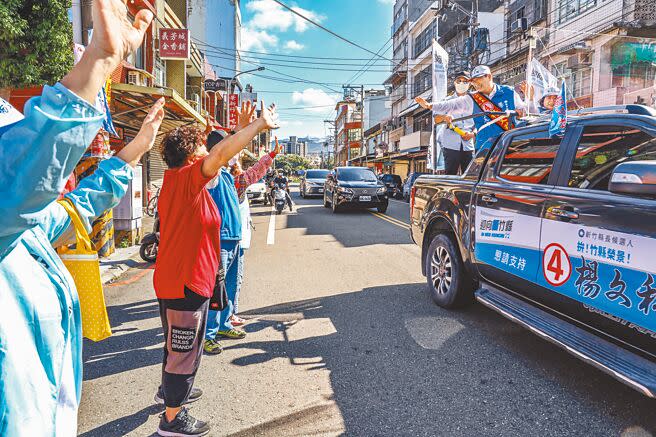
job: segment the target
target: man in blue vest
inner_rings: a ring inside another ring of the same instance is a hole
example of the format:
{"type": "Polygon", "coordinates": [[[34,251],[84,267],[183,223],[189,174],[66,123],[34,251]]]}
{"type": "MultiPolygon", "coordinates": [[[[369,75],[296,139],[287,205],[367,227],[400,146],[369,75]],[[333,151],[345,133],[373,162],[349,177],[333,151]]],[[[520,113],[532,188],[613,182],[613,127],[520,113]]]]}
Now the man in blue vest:
{"type": "MultiPolygon", "coordinates": [[[[516,111],[522,113],[525,109],[525,105],[518,93],[511,87],[504,85],[499,85],[494,82],[489,67],[481,65],[474,68],[471,74],[471,83],[476,91],[453,99],[430,104],[420,97],[415,99],[417,103],[426,109],[432,109],[436,122],[452,123],[453,118],[451,114],[456,113],[461,116],[481,113],[494,112],[516,111]]],[[[473,118],[477,130],[475,148],[477,153],[481,149],[490,147],[495,139],[504,132],[515,127],[515,116],[499,116],[487,114],[473,118]],[[493,119],[497,121],[485,127],[486,123],[491,123],[493,119]]]]}

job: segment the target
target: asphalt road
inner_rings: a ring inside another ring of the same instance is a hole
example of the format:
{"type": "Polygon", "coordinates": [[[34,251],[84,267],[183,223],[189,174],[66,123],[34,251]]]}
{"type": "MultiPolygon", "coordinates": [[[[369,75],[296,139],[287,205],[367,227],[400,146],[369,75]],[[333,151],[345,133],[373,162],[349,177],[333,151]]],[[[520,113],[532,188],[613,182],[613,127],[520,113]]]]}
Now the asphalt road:
{"type": "MultiPolygon", "coordinates": [[[[206,394],[190,408],[193,415],[212,422],[212,436],[548,436],[648,436],[656,434],[656,402],[646,398],[479,304],[460,311],[446,311],[432,304],[420,269],[419,250],[410,240],[407,228],[408,205],[393,201],[385,217],[366,211],[348,211],[335,215],[318,200],[305,200],[295,197],[298,207],[294,213],[271,218],[270,207],[253,206],[255,230],[252,248],[247,252],[245,281],[240,304],[241,315],[251,319],[246,340],[224,342],[225,350],[220,356],[204,356],[196,383],[206,394]]],[[[84,342],[85,378],[78,430],[84,436],[154,435],[161,410],[152,400],[161,377],[162,333],[152,285],[152,269],[145,264],[127,272],[115,285],[106,289],[114,336],[100,343],[84,342]]]]}

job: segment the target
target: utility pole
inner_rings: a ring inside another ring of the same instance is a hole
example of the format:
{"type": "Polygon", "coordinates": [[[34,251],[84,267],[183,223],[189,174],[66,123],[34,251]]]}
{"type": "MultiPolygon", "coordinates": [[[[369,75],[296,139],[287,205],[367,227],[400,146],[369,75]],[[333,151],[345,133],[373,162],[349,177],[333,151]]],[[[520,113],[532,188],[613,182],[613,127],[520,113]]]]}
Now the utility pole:
{"type": "Polygon", "coordinates": [[[365,160],[366,162],[366,157],[367,153],[366,148],[364,137],[364,117],[365,113],[364,100],[365,96],[364,91],[364,85],[360,85],[361,107],[361,120],[360,124],[361,140],[361,158],[364,152],[365,160]]]}
{"type": "Polygon", "coordinates": [[[471,55],[469,62],[470,62],[470,70],[479,64],[478,63],[479,57],[477,39],[477,29],[479,25],[478,18],[478,11],[479,7],[478,0],[472,0],[472,10],[470,18],[470,33],[471,55]]]}

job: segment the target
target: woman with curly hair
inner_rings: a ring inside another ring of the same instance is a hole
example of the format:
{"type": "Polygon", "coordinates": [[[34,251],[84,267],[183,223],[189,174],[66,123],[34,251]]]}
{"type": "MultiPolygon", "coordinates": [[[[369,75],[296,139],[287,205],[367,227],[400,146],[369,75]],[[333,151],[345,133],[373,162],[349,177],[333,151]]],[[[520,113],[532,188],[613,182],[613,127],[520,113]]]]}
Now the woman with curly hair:
{"type": "Polygon", "coordinates": [[[203,393],[198,389],[192,390],[195,375],[200,363],[209,302],[215,286],[219,263],[221,218],[214,201],[205,187],[232,158],[263,130],[277,128],[274,118],[275,110],[262,105],[261,116],[238,132],[222,140],[208,154],[204,131],[191,127],[181,127],[167,133],[162,142],[162,156],[169,168],[165,173],[158,203],[160,222],[160,242],[154,275],[154,287],[158,299],[165,340],[162,381],[155,400],[167,406],[159,425],[159,435],[194,436],[205,435],[210,431],[207,423],[192,418],[181,405],[197,400],[203,393]]]}

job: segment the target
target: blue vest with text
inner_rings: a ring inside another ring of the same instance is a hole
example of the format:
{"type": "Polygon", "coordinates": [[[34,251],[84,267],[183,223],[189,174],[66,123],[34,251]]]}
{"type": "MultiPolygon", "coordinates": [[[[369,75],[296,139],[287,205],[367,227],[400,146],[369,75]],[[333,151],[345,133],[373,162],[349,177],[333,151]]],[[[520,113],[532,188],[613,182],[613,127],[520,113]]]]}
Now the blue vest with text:
{"type": "MultiPolygon", "coordinates": [[[[489,116],[485,115],[474,118],[474,122],[477,130],[479,130],[476,136],[476,141],[475,146],[476,152],[484,148],[490,147],[495,139],[505,131],[496,123],[489,125],[480,132],[479,128],[492,120],[489,116]]],[[[503,111],[510,110],[515,110],[515,92],[513,88],[509,86],[495,84],[496,90],[493,97],[488,99],[499,109],[503,111]]],[[[473,106],[473,114],[478,114],[484,111],[474,99],[473,106]]],[[[515,117],[511,117],[510,120],[513,126],[515,123],[515,117]]],[[[493,111],[495,109],[488,109],[493,111]]]]}

